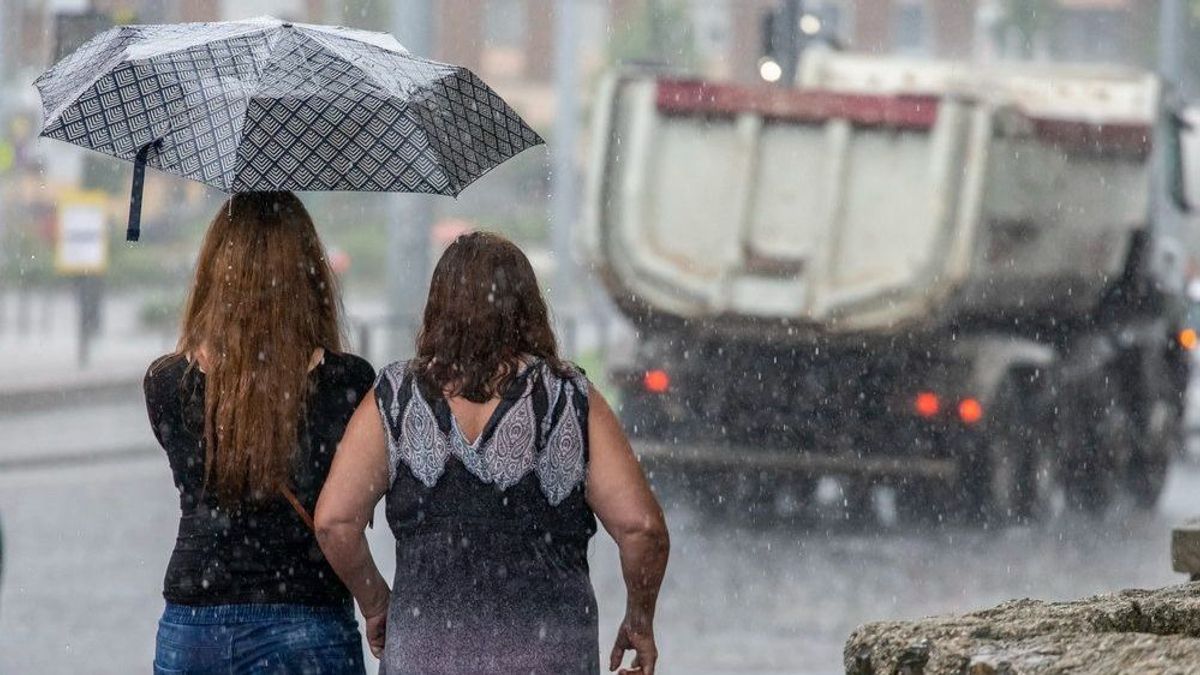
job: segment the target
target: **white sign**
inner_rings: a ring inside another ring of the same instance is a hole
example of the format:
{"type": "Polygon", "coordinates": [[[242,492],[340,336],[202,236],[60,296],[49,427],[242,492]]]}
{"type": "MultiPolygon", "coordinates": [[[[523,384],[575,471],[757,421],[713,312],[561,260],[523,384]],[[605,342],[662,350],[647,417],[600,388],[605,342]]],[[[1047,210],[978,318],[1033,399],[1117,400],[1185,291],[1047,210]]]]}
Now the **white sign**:
{"type": "Polygon", "coordinates": [[[51,13],[65,13],[69,12],[76,13],[82,13],[90,10],[90,2],[87,0],[50,0],[46,9],[51,13]]]}
{"type": "Polygon", "coordinates": [[[58,221],[56,251],[56,268],[62,274],[86,275],[103,273],[106,269],[108,260],[108,237],[103,196],[80,195],[72,198],[64,198],[58,210],[58,221]]]}

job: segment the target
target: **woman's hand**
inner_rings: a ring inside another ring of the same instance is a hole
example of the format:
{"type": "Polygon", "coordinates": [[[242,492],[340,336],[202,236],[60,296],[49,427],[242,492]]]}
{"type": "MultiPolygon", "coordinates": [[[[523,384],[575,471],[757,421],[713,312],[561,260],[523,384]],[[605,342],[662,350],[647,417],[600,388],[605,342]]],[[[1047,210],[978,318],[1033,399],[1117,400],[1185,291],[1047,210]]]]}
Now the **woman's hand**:
{"type": "Polygon", "coordinates": [[[621,675],[653,675],[658,657],[652,627],[656,604],[669,556],[669,536],[662,510],[650,489],[618,420],[599,392],[592,388],[589,394],[589,460],[586,494],[589,505],[618,546],[627,592],[626,616],[619,630],[610,660],[610,671],[619,669],[625,650],[634,650],[636,655],[631,668],[620,670],[621,675]]]}
{"type": "Polygon", "coordinates": [[[388,610],[390,605],[390,590],[385,585],[376,587],[369,601],[359,601],[359,609],[364,618],[365,628],[365,636],[372,653],[377,659],[381,659],[384,651],[388,610]]]}
{"type": "Polygon", "coordinates": [[[622,663],[625,651],[633,650],[635,655],[630,668],[622,668],[617,675],[654,675],[658,655],[651,620],[647,618],[643,619],[636,619],[627,614],[618,631],[615,643],[610,658],[609,671],[616,671],[622,663]]]}
{"type": "Polygon", "coordinates": [[[314,516],[317,540],[327,560],[357,601],[366,625],[366,636],[372,652],[377,658],[383,654],[390,590],[372,558],[364,531],[371,519],[375,506],[387,490],[388,478],[386,439],[372,391],[364,399],[352,417],[335,454],[330,471],[318,500],[314,516]]]}
{"type": "Polygon", "coordinates": [[[368,644],[373,655],[377,659],[382,659],[385,644],[387,617],[387,609],[385,605],[383,610],[371,616],[365,616],[365,634],[368,644]]]}

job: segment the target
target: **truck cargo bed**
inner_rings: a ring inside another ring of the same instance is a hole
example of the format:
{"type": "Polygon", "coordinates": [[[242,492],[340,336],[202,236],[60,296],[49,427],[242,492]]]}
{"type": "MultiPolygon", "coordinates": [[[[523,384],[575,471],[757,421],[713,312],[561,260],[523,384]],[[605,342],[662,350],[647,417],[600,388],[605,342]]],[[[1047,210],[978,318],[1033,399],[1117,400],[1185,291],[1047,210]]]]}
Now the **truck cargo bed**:
{"type": "Polygon", "coordinates": [[[792,90],[631,76],[614,78],[605,87],[597,125],[586,241],[589,253],[626,312],[727,325],[785,321],[805,334],[895,331],[949,323],[965,311],[1018,316],[1052,309],[1058,317],[1087,316],[1122,270],[1135,232],[1145,226],[1149,207],[1149,159],[1157,83],[1144,74],[1091,76],[1072,70],[1075,84],[1089,94],[1082,102],[1056,109],[1054,95],[1030,96],[1037,80],[1006,73],[989,92],[959,86],[946,77],[905,90],[869,94],[855,89],[853,78],[825,72],[821,87],[792,90]]]}

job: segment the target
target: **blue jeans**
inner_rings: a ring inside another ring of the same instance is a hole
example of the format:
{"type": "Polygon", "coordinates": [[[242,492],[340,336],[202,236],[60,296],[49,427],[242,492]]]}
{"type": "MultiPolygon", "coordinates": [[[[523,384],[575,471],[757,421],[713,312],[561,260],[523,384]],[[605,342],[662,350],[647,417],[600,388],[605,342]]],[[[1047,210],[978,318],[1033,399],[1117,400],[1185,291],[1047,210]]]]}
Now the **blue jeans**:
{"type": "Polygon", "coordinates": [[[155,675],[239,675],[243,673],[275,673],[325,675],[364,674],[363,645],[351,606],[333,608],[280,604],[250,605],[186,606],[168,603],[159,623],[154,670],[155,675]]]}

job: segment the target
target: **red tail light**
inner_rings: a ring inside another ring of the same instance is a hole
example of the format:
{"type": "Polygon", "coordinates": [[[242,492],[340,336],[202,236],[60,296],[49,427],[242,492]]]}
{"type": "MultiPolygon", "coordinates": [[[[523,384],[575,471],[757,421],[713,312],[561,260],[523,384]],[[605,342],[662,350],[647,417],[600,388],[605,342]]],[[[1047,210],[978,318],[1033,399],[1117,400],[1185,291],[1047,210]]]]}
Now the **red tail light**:
{"type": "Polygon", "coordinates": [[[934,392],[923,392],[918,393],[914,401],[914,411],[919,416],[927,419],[935,417],[940,411],[941,406],[939,397],[934,392]]]}
{"type": "Polygon", "coordinates": [[[646,371],[643,377],[643,385],[646,391],[653,393],[665,393],[670,387],[670,378],[666,371],[659,369],[646,371]]]}
{"type": "Polygon", "coordinates": [[[981,403],[977,400],[973,398],[967,398],[960,402],[958,408],[958,413],[959,417],[963,423],[970,425],[977,423],[983,418],[983,409],[981,403]]]}

